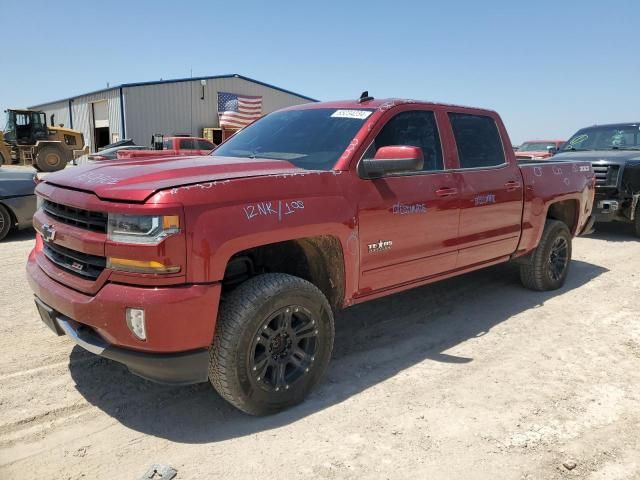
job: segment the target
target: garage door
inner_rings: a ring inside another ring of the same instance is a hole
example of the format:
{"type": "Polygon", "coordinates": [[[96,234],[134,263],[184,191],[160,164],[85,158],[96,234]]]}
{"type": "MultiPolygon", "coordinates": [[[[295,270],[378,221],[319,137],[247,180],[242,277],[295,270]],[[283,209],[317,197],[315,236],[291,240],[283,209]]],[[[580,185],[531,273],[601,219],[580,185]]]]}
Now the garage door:
{"type": "Polygon", "coordinates": [[[94,128],[100,128],[109,127],[108,112],[108,106],[107,101],[102,101],[93,103],[94,123],[94,128]]]}

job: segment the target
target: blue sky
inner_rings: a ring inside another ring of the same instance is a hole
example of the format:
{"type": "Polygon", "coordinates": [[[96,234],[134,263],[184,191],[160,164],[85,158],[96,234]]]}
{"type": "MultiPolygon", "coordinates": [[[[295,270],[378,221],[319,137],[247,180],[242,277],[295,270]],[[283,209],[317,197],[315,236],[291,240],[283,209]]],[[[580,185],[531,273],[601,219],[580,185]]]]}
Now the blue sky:
{"type": "Polygon", "coordinates": [[[502,115],[514,144],[533,138],[565,138],[582,126],[597,123],[640,120],[640,61],[639,48],[640,2],[636,0],[598,1],[400,1],[211,1],[169,2],[159,1],[28,1],[0,0],[3,34],[3,59],[0,65],[0,108],[31,105],[123,83],[194,76],[239,73],[322,100],[355,98],[365,89],[376,97],[406,97],[493,108],[502,115]]]}

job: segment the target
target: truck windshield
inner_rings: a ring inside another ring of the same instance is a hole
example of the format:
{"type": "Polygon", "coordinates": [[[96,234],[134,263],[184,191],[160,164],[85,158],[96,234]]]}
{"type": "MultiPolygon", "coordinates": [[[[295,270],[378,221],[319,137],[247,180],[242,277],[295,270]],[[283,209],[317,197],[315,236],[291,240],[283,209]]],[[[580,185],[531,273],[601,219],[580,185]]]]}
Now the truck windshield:
{"type": "Polygon", "coordinates": [[[365,109],[323,109],[290,110],[272,113],[239,132],[211,153],[215,156],[242,157],[285,160],[300,168],[311,170],[331,170],[372,111],[365,109]]]}
{"type": "Polygon", "coordinates": [[[549,142],[524,142],[518,149],[518,151],[544,151],[552,147],[557,146],[553,143],[549,142]]]}
{"type": "Polygon", "coordinates": [[[630,124],[628,125],[609,125],[597,126],[581,129],[563,146],[562,151],[585,150],[640,150],[640,124],[630,124]]]}

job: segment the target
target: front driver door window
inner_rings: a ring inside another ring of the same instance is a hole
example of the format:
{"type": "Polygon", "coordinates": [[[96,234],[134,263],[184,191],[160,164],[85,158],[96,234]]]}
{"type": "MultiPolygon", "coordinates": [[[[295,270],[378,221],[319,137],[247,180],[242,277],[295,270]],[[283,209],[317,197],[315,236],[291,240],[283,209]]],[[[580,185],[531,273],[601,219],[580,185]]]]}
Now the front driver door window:
{"type": "Polygon", "coordinates": [[[443,157],[438,127],[434,112],[427,110],[412,110],[399,113],[390,119],[376,137],[363,158],[373,158],[377,149],[383,146],[400,145],[418,146],[422,149],[425,161],[423,171],[397,174],[374,180],[362,180],[362,188],[359,219],[361,267],[360,291],[364,293],[379,290],[410,281],[423,279],[455,268],[456,248],[459,215],[454,174],[443,170],[443,157]],[[447,195],[441,196],[443,191],[447,191],[447,195]]]}

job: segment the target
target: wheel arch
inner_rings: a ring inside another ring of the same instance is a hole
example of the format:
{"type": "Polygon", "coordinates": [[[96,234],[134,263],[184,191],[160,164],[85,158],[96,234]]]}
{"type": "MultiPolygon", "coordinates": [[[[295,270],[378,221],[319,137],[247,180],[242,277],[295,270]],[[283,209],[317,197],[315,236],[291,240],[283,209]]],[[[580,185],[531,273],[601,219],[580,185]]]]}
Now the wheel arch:
{"type": "Polygon", "coordinates": [[[222,281],[223,287],[232,288],[236,285],[255,275],[262,273],[285,273],[303,278],[318,287],[327,298],[331,307],[335,310],[342,307],[345,296],[346,280],[345,273],[345,257],[340,239],[334,235],[326,234],[278,241],[252,247],[238,251],[229,257],[225,265],[224,275],[222,281]]]}
{"type": "Polygon", "coordinates": [[[578,199],[566,199],[564,200],[560,200],[549,204],[546,213],[546,219],[552,219],[560,221],[566,224],[573,237],[578,233],[577,230],[579,219],[579,214],[580,204],[578,199]]]}
{"type": "Polygon", "coordinates": [[[5,208],[8,213],[10,218],[10,219],[11,224],[10,225],[9,232],[15,228],[18,223],[17,217],[15,213],[11,207],[1,200],[0,201],[0,206],[5,208]]]}

